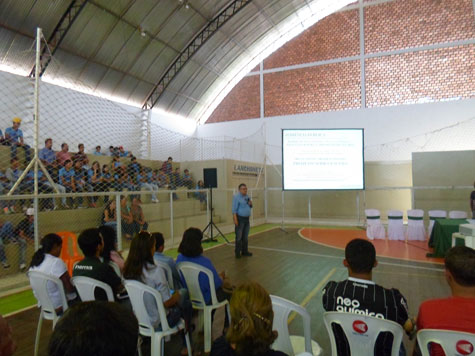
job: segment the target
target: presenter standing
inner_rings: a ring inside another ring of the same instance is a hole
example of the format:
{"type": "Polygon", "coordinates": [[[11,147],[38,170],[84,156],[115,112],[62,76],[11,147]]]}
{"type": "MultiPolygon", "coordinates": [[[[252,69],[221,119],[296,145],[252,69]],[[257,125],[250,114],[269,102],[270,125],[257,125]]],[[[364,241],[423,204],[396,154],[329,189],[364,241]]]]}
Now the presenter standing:
{"type": "Polygon", "coordinates": [[[252,202],[247,194],[247,187],[243,182],[238,186],[239,192],[233,197],[232,208],[233,218],[235,226],[235,257],[240,259],[241,256],[252,256],[252,253],[248,251],[248,236],[250,227],[249,218],[251,214],[252,202]]]}

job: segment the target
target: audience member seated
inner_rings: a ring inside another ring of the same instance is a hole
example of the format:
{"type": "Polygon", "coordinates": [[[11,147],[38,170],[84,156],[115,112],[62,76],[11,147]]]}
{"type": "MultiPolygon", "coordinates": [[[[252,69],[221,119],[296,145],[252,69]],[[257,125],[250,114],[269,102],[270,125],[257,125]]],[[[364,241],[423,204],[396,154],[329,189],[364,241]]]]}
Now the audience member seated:
{"type": "Polygon", "coordinates": [[[136,157],[132,156],[131,158],[131,162],[127,167],[127,171],[130,177],[136,177],[138,173],[139,175],[140,170],[140,166],[137,161],[136,157]]]}
{"type": "MultiPolygon", "coordinates": [[[[42,238],[40,247],[33,256],[30,265],[30,271],[38,271],[60,279],[62,283],[68,302],[75,300],[78,297],[71,282],[69,273],[65,264],[59,257],[61,253],[62,245],[62,241],[61,237],[51,232],[42,238]]],[[[47,289],[51,300],[57,314],[62,314],[62,301],[60,291],[56,284],[48,282],[47,289]]]]}
{"type": "MultiPolygon", "coordinates": [[[[87,190],[90,192],[97,192],[101,190],[102,176],[100,165],[98,161],[94,161],[90,169],[88,169],[87,174],[87,190]]],[[[91,203],[94,207],[99,197],[95,196],[91,199],[92,201],[91,203]]]]}
{"type": "Polygon", "coordinates": [[[125,151],[123,146],[119,146],[119,157],[126,157],[131,156],[131,153],[129,151],[125,151]]]}
{"type": "MultiPolygon", "coordinates": [[[[98,228],[91,228],[83,231],[79,236],[78,243],[85,257],[85,258],[76,264],[73,269],[73,277],[80,276],[86,276],[103,282],[107,284],[111,287],[115,297],[124,291],[120,277],[115,272],[111,266],[103,263],[99,258],[103,252],[104,244],[102,236],[98,228]]],[[[103,290],[99,288],[96,288],[95,293],[96,300],[107,300],[107,296],[103,290]]]]}
{"type": "MultiPolygon", "coordinates": [[[[427,300],[420,305],[417,320],[417,329],[439,329],[450,330],[475,334],[475,250],[465,246],[457,246],[451,248],[447,253],[445,260],[445,274],[446,280],[451,290],[451,297],[439,299],[427,300]]],[[[430,355],[434,356],[445,355],[440,346],[436,344],[431,344],[430,355]]],[[[415,355],[420,351],[416,348],[415,355]]]]}
{"type": "MultiPolygon", "coordinates": [[[[197,228],[189,228],[184,232],[183,237],[178,249],[179,254],[176,261],[177,264],[183,262],[190,262],[195,263],[209,269],[213,274],[216,291],[216,294],[218,301],[222,301],[226,299],[230,299],[231,294],[223,290],[223,281],[226,277],[224,271],[219,273],[216,270],[210,259],[202,255],[203,249],[201,245],[201,241],[203,236],[201,230],[197,228]]],[[[203,274],[199,276],[199,284],[207,305],[211,303],[211,294],[209,281],[207,276],[203,274]]],[[[182,279],[182,284],[186,287],[186,282],[182,279]]]]}
{"type": "Polygon", "coordinates": [[[101,152],[101,146],[99,145],[95,147],[95,152],[94,150],[93,155],[98,156],[104,156],[105,154],[101,152]]]}
{"type": "MultiPolygon", "coordinates": [[[[109,170],[109,166],[105,163],[102,168],[101,189],[99,190],[104,191],[110,191],[113,187],[114,189],[114,178],[110,172],[109,170]]],[[[106,204],[110,197],[106,196],[105,195],[104,200],[106,204]]]]}
{"type": "Polygon", "coordinates": [[[5,253],[4,244],[13,240],[14,236],[13,226],[11,222],[7,221],[3,222],[0,222],[0,261],[2,264],[3,268],[7,269],[10,268],[10,264],[9,264],[5,253]]]}
{"type": "Polygon", "coordinates": [[[120,161],[120,157],[118,156],[113,156],[112,164],[111,164],[113,169],[117,169],[117,168],[122,166],[122,162],[120,161]]]}
{"type": "Polygon", "coordinates": [[[67,143],[62,143],[61,147],[61,151],[58,151],[56,154],[56,159],[58,166],[64,166],[66,161],[68,160],[72,161],[72,158],[70,153],[69,152],[69,147],[67,143]]]}
{"type": "Polygon", "coordinates": [[[141,205],[141,200],[139,197],[135,196],[132,198],[131,213],[134,219],[133,223],[135,226],[135,231],[146,230],[148,229],[148,224],[145,220],[144,214],[141,205]]]}
{"type": "MultiPolygon", "coordinates": [[[[5,174],[6,178],[12,186],[13,186],[23,173],[23,170],[19,168],[20,164],[18,158],[14,157],[10,159],[10,167],[6,170],[5,174]]],[[[17,188],[19,190],[15,190],[15,192],[19,192],[22,193],[27,192],[29,188],[27,183],[23,180],[17,188]]]]}
{"type": "Polygon", "coordinates": [[[182,180],[182,185],[186,187],[188,188],[186,189],[193,189],[193,180],[190,173],[188,169],[185,169],[184,172],[182,180]]]}
{"type": "Polygon", "coordinates": [[[156,244],[156,250],[154,256],[154,260],[163,262],[167,264],[170,268],[172,272],[174,285],[176,289],[182,288],[182,283],[181,278],[176,268],[175,262],[173,258],[164,254],[164,238],[162,233],[158,232],[154,232],[151,236],[155,238],[156,244]]]}
{"type": "Polygon", "coordinates": [[[84,148],[84,144],[80,143],[78,146],[78,152],[73,155],[72,159],[74,162],[78,161],[82,163],[83,164],[87,164],[84,162],[88,161],[88,159],[86,153],[84,152],[85,146],[84,148]]]}
{"type": "Polygon", "coordinates": [[[113,199],[109,201],[105,205],[101,221],[101,224],[104,225],[112,227],[116,232],[117,230],[117,222],[116,207],[116,203],[115,199],[113,199]]]}
{"type": "MultiPolygon", "coordinates": [[[[67,193],[76,193],[75,175],[75,171],[73,168],[73,162],[70,160],[66,160],[63,167],[59,170],[58,177],[60,185],[61,185],[65,188],[67,193]]],[[[74,204],[72,198],[68,198],[72,207],[74,204]]],[[[63,203],[67,209],[69,206],[63,203]]]]}
{"type": "Polygon", "coordinates": [[[78,304],[68,309],[57,323],[48,345],[48,356],[83,356],[87,355],[116,356],[132,356],[136,354],[139,333],[138,328],[138,322],[132,311],[117,303],[112,303],[101,301],[91,301],[78,304]]]}
{"type": "Polygon", "coordinates": [[[183,185],[183,180],[181,176],[180,168],[176,168],[174,172],[172,174],[172,183],[175,188],[184,186],[183,185]]]}
{"type": "Polygon", "coordinates": [[[210,356],[286,356],[283,352],[271,350],[271,346],[277,337],[277,332],[272,330],[273,320],[274,315],[272,307],[272,303],[268,292],[262,286],[255,282],[248,282],[241,285],[234,291],[230,302],[231,324],[225,336],[224,335],[215,340],[211,349],[210,356]]]}
{"type": "Polygon", "coordinates": [[[12,334],[12,330],[5,319],[0,315],[0,355],[5,356],[10,356],[14,354],[17,348],[17,346],[13,338],[12,334]]]}
{"type": "Polygon", "coordinates": [[[107,154],[107,155],[112,157],[113,155],[114,157],[114,146],[109,146],[109,150],[107,154]]]}
{"type": "Polygon", "coordinates": [[[30,146],[29,146],[24,143],[22,130],[19,128],[21,124],[21,119],[16,116],[13,120],[13,125],[5,130],[5,135],[4,144],[11,146],[11,158],[17,157],[17,147],[23,147],[25,154],[25,165],[28,164],[31,159],[31,150],[30,146]]]}
{"type": "Polygon", "coordinates": [[[164,174],[166,174],[170,179],[170,177],[172,173],[172,163],[173,159],[172,157],[168,157],[167,161],[164,161],[161,168],[164,174]]]}
{"type": "MultiPolygon", "coordinates": [[[[9,192],[13,185],[7,178],[5,174],[4,173],[0,171],[0,193],[1,195],[5,195],[9,192]]],[[[8,201],[3,200],[2,202],[1,200],[0,206],[5,214],[14,213],[15,211],[15,201],[13,200],[8,201]]]]}
{"type": "MultiPolygon", "coordinates": [[[[87,191],[85,175],[85,173],[83,169],[83,161],[79,160],[75,161],[74,162],[74,174],[75,192],[83,192],[87,191]]],[[[83,199],[82,197],[78,197],[77,200],[77,205],[82,208],[83,199]]],[[[90,207],[95,207],[95,204],[93,204],[92,200],[89,196],[87,199],[90,207]]]]}
{"type": "Polygon", "coordinates": [[[40,150],[38,154],[39,158],[53,179],[56,179],[56,171],[57,167],[56,156],[55,152],[52,149],[53,141],[50,137],[45,140],[45,147],[40,150]]]}
{"type": "Polygon", "coordinates": [[[159,178],[159,185],[158,183],[159,188],[166,188],[170,185],[170,181],[169,177],[165,172],[163,168],[159,170],[158,180],[159,178]]]}
{"type": "MultiPolygon", "coordinates": [[[[372,316],[397,322],[408,332],[412,332],[414,327],[413,322],[409,319],[407,302],[403,295],[396,289],[387,289],[374,283],[372,279],[372,269],[377,266],[376,253],[373,243],[362,239],[354,239],[348,243],[345,249],[345,258],[343,262],[348,271],[349,278],[341,282],[330,281],[323,290],[323,306],[326,311],[336,311],[353,313],[357,311],[372,316]]],[[[387,333],[381,333],[376,341],[375,354],[382,355],[391,355],[392,335],[387,333]]],[[[350,355],[349,345],[340,326],[334,325],[333,329],[337,342],[338,355],[350,355]]],[[[403,343],[401,344],[401,355],[405,354],[403,343]]]]}
{"type": "MultiPolygon", "coordinates": [[[[191,302],[187,299],[182,297],[178,291],[170,291],[164,270],[154,264],[155,240],[149,232],[143,231],[134,237],[131,243],[129,253],[125,263],[124,272],[124,278],[127,279],[137,280],[157,290],[160,294],[164,305],[167,309],[167,319],[169,326],[173,327],[178,323],[181,318],[184,318],[187,331],[190,325],[192,314],[192,307],[191,302]]],[[[145,294],[144,299],[145,306],[150,318],[150,321],[156,330],[160,330],[160,319],[155,301],[150,294],[145,294]]],[[[186,355],[186,345],[181,353],[186,355]]]]}
{"type": "Polygon", "coordinates": [[[102,259],[103,259],[103,263],[108,264],[111,262],[115,263],[118,267],[122,275],[123,272],[124,264],[124,260],[121,254],[117,250],[117,240],[116,231],[112,227],[103,225],[99,227],[99,231],[103,239],[104,245],[101,255],[102,259]]]}
{"type": "Polygon", "coordinates": [[[140,231],[140,229],[137,224],[134,223],[134,219],[130,208],[127,203],[128,203],[128,196],[121,196],[121,225],[124,236],[126,240],[131,240],[133,236],[140,231]]]}
{"type": "Polygon", "coordinates": [[[147,174],[144,167],[141,167],[140,172],[136,177],[136,183],[140,190],[147,190],[153,192],[155,192],[151,194],[151,201],[154,203],[159,203],[156,192],[158,191],[158,186],[155,185],[148,182],[147,174]]]}
{"type": "Polygon", "coordinates": [[[20,255],[19,264],[20,271],[25,271],[26,267],[26,254],[27,244],[33,242],[34,236],[34,208],[28,208],[25,213],[25,218],[19,223],[15,229],[14,234],[18,242],[19,246],[20,255]]]}
{"type": "MultiPolygon", "coordinates": [[[[206,203],[207,201],[207,196],[206,192],[202,191],[199,191],[195,192],[195,197],[200,200],[200,203],[206,203]]],[[[197,183],[196,188],[194,188],[198,190],[201,189],[205,189],[204,184],[205,183],[201,180],[200,179],[197,183]]]]}

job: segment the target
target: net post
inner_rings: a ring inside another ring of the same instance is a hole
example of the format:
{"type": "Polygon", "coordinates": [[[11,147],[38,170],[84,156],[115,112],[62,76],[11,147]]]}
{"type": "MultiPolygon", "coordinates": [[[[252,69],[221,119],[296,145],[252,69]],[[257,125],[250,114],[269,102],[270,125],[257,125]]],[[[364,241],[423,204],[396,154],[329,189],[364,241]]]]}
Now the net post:
{"type": "Polygon", "coordinates": [[[173,206],[173,191],[170,191],[170,231],[172,242],[172,246],[174,246],[174,225],[173,206]]]}
{"type": "Polygon", "coordinates": [[[118,193],[113,193],[115,194],[116,204],[116,217],[117,229],[116,227],[117,232],[117,236],[118,250],[121,251],[122,249],[122,238],[121,219],[121,205],[120,192],[118,193]]]}
{"type": "Polygon", "coordinates": [[[312,219],[311,216],[311,208],[312,210],[311,203],[311,198],[309,193],[308,198],[308,221],[310,226],[311,224],[312,219]]]}
{"type": "Polygon", "coordinates": [[[36,52],[35,75],[34,104],[34,156],[33,160],[34,164],[34,242],[35,250],[37,250],[39,246],[38,212],[39,208],[38,199],[38,145],[39,123],[39,93],[41,57],[41,43],[42,31],[40,27],[38,27],[36,37],[36,52]]]}

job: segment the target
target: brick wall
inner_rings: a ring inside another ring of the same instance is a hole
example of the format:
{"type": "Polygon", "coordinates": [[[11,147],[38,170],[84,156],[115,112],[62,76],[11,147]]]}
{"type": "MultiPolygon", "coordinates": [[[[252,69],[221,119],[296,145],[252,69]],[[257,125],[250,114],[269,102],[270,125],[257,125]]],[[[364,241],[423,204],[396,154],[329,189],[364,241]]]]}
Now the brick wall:
{"type": "Polygon", "coordinates": [[[288,66],[297,64],[314,62],[323,60],[353,56],[359,54],[359,18],[357,10],[353,10],[334,14],[323,19],[294,39],[286,44],[264,61],[264,68],[267,69],[288,66]]]}
{"type": "Polygon", "coordinates": [[[256,118],[260,117],[260,85],[259,76],[244,77],[231,91],[214,111],[206,123],[238,120],[256,118]]]}
{"type": "Polygon", "coordinates": [[[475,54],[475,45],[441,49],[374,58],[366,60],[366,79],[368,84],[366,87],[367,107],[372,107],[405,104],[429,101],[439,101],[445,99],[475,97],[475,66],[474,62],[475,54]]]}
{"type": "Polygon", "coordinates": [[[351,61],[320,66],[273,73],[264,75],[264,89],[265,117],[313,112],[357,108],[361,105],[360,88],[360,67],[358,61],[351,61]]]}
{"type": "MultiPolygon", "coordinates": [[[[373,107],[475,97],[475,18],[472,0],[395,0],[383,2],[376,0],[364,0],[364,38],[365,54],[360,53],[360,29],[358,4],[354,3],[344,10],[329,16],[308,29],[264,60],[263,76],[265,117],[324,111],[331,111],[362,107],[362,92],[366,98],[365,107],[373,107]],[[361,89],[361,61],[354,58],[364,54],[365,72],[365,87],[361,89]],[[328,64],[332,59],[338,63],[328,64]]],[[[217,122],[259,117],[259,65],[228,96],[217,108],[207,122],[217,122]],[[242,103],[239,107],[233,106],[234,102],[242,103]]]]}

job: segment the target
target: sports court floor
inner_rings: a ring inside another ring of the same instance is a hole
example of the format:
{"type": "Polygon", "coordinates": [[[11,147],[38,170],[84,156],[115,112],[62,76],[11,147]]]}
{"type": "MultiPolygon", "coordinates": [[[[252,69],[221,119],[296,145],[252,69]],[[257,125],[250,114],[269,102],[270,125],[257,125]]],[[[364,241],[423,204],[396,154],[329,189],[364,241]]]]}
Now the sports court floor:
{"type": "MultiPolygon", "coordinates": [[[[253,235],[250,239],[249,244],[254,256],[249,258],[234,259],[234,245],[222,245],[206,250],[204,254],[211,258],[218,270],[225,270],[235,284],[248,280],[254,280],[262,284],[269,292],[305,306],[312,318],[312,338],[317,341],[324,350],[324,355],[330,355],[330,346],[328,336],[323,323],[322,289],[329,280],[341,280],[347,278],[347,272],[342,263],[344,253],[341,247],[353,237],[364,237],[364,231],[357,229],[324,229],[314,228],[308,231],[291,227],[285,232],[277,228],[253,235]]],[[[386,250],[386,257],[378,257],[379,265],[373,272],[374,281],[386,287],[398,288],[407,299],[411,316],[416,316],[419,305],[425,299],[449,296],[450,291],[445,281],[443,266],[440,260],[411,260],[414,249],[425,249],[424,244],[409,244],[410,251],[405,256],[391,257],[387,251],[397,251],[396,245],[401,244],[399,250],[407,248],[403,242],[388,243],[376,242],[378,253],[386,250]]],[[[38,312],[34,309],[8,318],[19,344],[17,355],[32,355],[38,312]]],[[[41,350],[45,350],[49,338],[51,325],[45,321],[44,325],[41,350]]],[[[291,333],[301,333],[300,318],[294,318],[290,325],[291,333]]],[[[166,348],[166,355],[174,355],[178,349],[171,345],[166,348]]],[[[412,342],[405,337],[406,350],[412,351],[412,342]]]]}

